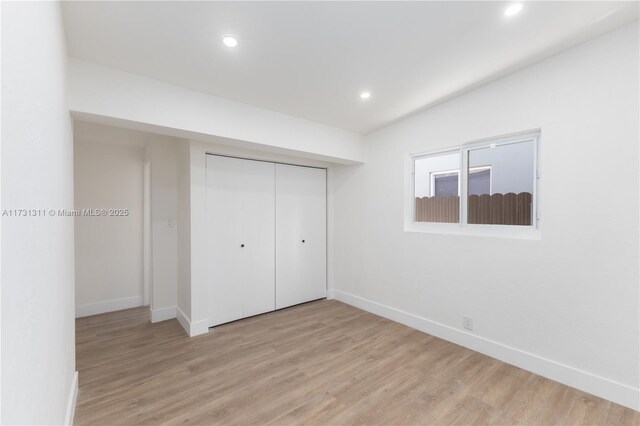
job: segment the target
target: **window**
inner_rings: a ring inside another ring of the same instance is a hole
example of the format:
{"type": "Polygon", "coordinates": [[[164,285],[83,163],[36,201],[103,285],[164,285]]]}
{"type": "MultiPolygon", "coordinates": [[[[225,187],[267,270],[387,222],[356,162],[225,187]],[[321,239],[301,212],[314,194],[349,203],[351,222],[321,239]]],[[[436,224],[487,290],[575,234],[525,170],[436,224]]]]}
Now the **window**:
{"type": "Polygon", "coordinates": [[[436,223],[445,223],[457,228],[478,229],[479,224],[486,229],[517,228],[537,229],[537,208],[536,204],[537,172],[537,146],[540,133],[530,133],[514,137],[496,139],[464,146],[448,151],[411,156],[413,189],[411,200],[411,223],[424,227],[436,223]]]}

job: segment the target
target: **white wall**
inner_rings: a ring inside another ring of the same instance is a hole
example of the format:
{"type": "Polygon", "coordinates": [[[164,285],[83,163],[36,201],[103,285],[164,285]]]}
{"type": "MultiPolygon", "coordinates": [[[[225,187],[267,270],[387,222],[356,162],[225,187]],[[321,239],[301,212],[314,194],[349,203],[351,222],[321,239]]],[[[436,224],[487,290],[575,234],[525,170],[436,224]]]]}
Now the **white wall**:
{"type": "Polygon", "coordinates": [[[185,142],[178,145],[178,179],[177,198],[178,206],[177,213],[178,235],[178,268],[177,299],[177,306],[181,313],[177,317],[191,318],[191,228],[190,217],[191,213],[190,200],[190,143],[185,142]]]}
{"type": "Polygon", "coordinates": [[[79,218],[80,223],[87,228],[79,238],[85,248],[102,238],[109,243],[107,248],[94,248],[85,253],[77,253],[84,263],[78,266],[79,277],[85,282],[97,269],[104,267],[100,280],[79,296],[79,311],[91,313],[97,309],[115,310],[143,304],[145,292],[143,286],[145,281],[144,266],[144,166],[149,163],[149,198],[150,220],[148,260],[151,266],[149,274],[151,315],[152,322],[175,318],[177,300],[178,236],[178,153],[179,139],[151,133],[81,121],[76,121],[74,135],[83,156],[78,161],[79,176],[76,182],[82,203],[92,207],[98,204],[140,206],[127,218],[112,218],[109,225],[95,229],[92,225],[97,218],[79,218]],[[107,285],[116,277],[122,281],[117,286],[107,285]],[[87,260],[94,263],[94,267],[84,266],[87,260]],[[118,262],[118,272],[110,267],[118,262]],[[135,296],[125,296],[135,289],[135,296]],[[85,300],[97,298],[97,303],[85,300]],[[118,299],[107,299],[115,296],[123,296],[118,299]],[[133,284],[134,275],[138,284],[133,284]],[[120,245],[127,245],[121,251],[120,245]]]}
{"type": "Polygon", "coordinates": [[[144,147],[118,138],[118,133],[107,127],[75,123],[91,127],[86,131],[75,131],[74,150],[75,209],[79,210],[86,209],[128,209],[128,216],[80,216],[76,218],[75,230],[76,312],[76,316],[83,316],[143,305],[143,299],[143,183],[144,147]]]}
{"type": "Polygon", "coordinates": [[[410,323],[433,333],[614,401],[639,409],[640,312],[639,307],[639,82],[638,27],[636,23],[577,47],[367,136],[367,164],[355,167],[339,167],[335,172],[335,297],[410,323]],[[410,196],[405,184],[405,158],[408,154],[455,146],[469,141],[538,128],[542,129],[541,168],[542,239],[534,241],[403,232],[404,198],[410,196]],[[462,331],[462,315],[473,316],[475,330],[470,334],[462,331]]]}
{"type": "Polygon", "coordinates": [[[177,296],[178,264],[177,198],[178,182],[178,146],[177,142],[168,138],[156,135],[149,143],[147,148],[151,166],[151,232],[152,248],[151,252],[152,262],[152,292],[151,296],[152,320],[154,322],[176,317],[177,296]]]}
{"type": "Polygon", "coordinates": [[[79,118],[159,133],[182,138],[187,138],[216,143],[218,137],[235,139],[237,144],[245,148],[278,150],[281,154],[309,156],[317,159],[351,164],[363,161],[363,151],[362,136],[353,132],[228,100],[136,75],[71,58],[70,62],[69,95],[70,110],[79,118]]]}
{"type": "MultiPolygon", "coordinates": [[[[1,423],[6,424],[62,424],[71,420],[70,413],[74,399],[75,379],[74,294],[74,240],[73,217],[47,216],[33,217],[2,217],[2,314],[2,404],[1,423]]],[[[2,2],[2,209],[73,209],[73,152],[71,122],[66,104],[65,85],[66,51],[59,3],[21,2],[2,2]]]]}
{"type": "MultiPolygon", "coordinates": [[[[108,311],[143,305],[144,300],[144,220],[144,166],[148,163],[150,167],[149,191],[150,227],[149,244],[151,321],[156,322],[176,317],[178,278],[178,233],[179,201],[178,182],[180,140],[162,135],[88,122],[75,121],[76,159],[76,203],[78,207],[102,208],[106,206],[131,208],[131,215],[125,218],[93,218],[83,217],[77,218],[77,235],[78,313],[90,315],[99,310],[108,311]]],[[[188,148],[187,141],[181,142],[188,148]]]]}

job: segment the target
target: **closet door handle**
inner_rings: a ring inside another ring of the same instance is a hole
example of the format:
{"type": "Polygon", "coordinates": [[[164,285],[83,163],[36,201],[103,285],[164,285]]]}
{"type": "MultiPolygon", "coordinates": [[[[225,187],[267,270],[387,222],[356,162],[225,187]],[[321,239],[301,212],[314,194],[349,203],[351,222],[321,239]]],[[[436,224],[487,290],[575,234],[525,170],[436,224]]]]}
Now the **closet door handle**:
{"type": "Polygon", "coordinates": [[[245,244],[241,244],[240,247],[243,248],[245,247],[245,244]]]}
{"type": "Polygon", "coordinates": [[[305,243],[305,240],[303,238],[302,243],[305,243]]]}

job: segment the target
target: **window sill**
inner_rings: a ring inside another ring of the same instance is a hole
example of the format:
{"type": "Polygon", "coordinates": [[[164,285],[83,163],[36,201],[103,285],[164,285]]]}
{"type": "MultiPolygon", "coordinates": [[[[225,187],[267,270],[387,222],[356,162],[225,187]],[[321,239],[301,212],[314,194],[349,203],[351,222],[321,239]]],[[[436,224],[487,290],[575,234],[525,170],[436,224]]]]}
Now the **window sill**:
{"type": "Polygon", "coordinates": [[[437,223],[415,222],[405,223],[404,230],[406,232],[428,233],[450,235],[486,237],[531,240],[541,240],[541,229],[530,226],[498,225],[463,225],[456,223],[437,223]]]}

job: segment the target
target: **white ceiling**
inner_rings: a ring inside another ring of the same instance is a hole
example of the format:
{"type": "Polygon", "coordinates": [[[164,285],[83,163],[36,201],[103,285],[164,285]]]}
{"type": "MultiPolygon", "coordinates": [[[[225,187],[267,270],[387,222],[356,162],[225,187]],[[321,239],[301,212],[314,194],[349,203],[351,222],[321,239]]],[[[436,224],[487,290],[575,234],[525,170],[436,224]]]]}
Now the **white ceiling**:
{"type": "Polygon", "coordinates": [[[521,13],[508,19],[502,14],[509,2],[64,2],[64,14],[69,52],[71,56],[260,107],[366,134],[416,111],[437,103],[591,38],[638,19],[638,2],[526,2],[521,13]],[[222,34],[234,34],[240,42],[236,49],[227,48],[221,42],[222,34]],[[362,101],[358,94],[365,89],[372,92],[369,101],[362,101]]]}

